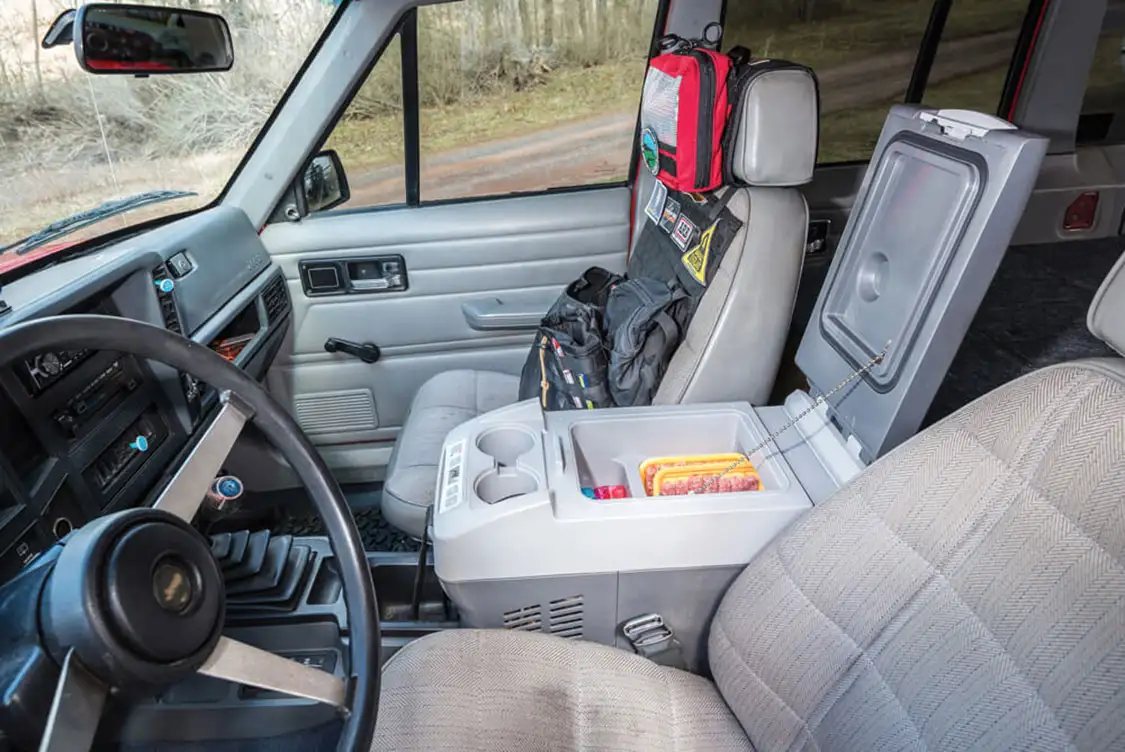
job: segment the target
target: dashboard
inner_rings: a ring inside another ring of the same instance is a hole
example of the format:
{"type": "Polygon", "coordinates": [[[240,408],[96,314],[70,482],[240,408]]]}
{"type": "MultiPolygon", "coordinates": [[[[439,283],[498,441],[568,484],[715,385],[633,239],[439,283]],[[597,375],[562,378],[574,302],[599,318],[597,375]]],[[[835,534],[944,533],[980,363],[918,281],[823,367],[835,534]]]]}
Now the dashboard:
{"type": "MultiPolygon", "coordinates": [[[[60,352],[43,352],[0,369],[0,582],[6,581],[72,530],[105,513],[144,504],[208,420],[219,399],[213,388],[161,364],[113,352],[80,349],[60,352]]],[[[80,257],[36,272],[0,288],[0,298],[9,308],[0,317],[0,329],[45,316],[78,312],[122,316],[164,327],[210,347],[256,378],[262,379],[288,332],[291,309],[286,280],[272,263],[253,226],[241,211],[220,206],[80,257]]]]}

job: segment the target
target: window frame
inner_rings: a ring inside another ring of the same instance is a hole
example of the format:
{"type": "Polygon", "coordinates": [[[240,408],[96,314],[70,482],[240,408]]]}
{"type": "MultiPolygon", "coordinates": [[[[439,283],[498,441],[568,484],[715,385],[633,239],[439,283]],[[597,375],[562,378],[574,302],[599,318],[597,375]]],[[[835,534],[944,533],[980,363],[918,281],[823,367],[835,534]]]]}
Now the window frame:
{"type": "MultiPolygon", "coordinates": [[[[1009,120],[1016,106],[1024,72],[1031,57],[1043,14],[1050,0],[1028,0],[998,101],[995,115],[1009,120]]],[[[901,103],[918,105],[923,102],[933,65],[940,50],[947,21],[955,2],[969,2],[973,0],[934,0],[923,36],[919,44],[911,75],[901,103]]],[[[833,161],[817,161],[816,168],[857,166],[867,164],[868,159],[833,161]]],[[[724,0],[724,13],[726,5],[731,0],[724,0]]]]}
{"type": "MultiPolygon", "coordinates": [[[[414,6],[403,13],[387,40],[329,121],[326,128],[305,156],[305,163],[323,148],[374,69],[384,57],[389,46],[398,38],[402,65],[403,134],[405,186],[402,202],[350,207],[346,205],[333,209],[308,214],[306,218],[346,215],[383,210],[435,206],[596,190],[630,187],[636,182],[639,161],[630,156],[627,177],[617,181],[548,187],[543,189],[426,200],[421,187],[420,80],[419,82],[417,15],[419,6],[414,6]]],[[[659,53],[659,40],[665,31],[672,0],[658,0],[646,61],[659,53]]],[[[640,135],[640,111],[639,98],[633,134],[631,155],[636,154],[640,135]]],[[[637,79],[638,92],[643,86],[643,76],[637,79]]]]}

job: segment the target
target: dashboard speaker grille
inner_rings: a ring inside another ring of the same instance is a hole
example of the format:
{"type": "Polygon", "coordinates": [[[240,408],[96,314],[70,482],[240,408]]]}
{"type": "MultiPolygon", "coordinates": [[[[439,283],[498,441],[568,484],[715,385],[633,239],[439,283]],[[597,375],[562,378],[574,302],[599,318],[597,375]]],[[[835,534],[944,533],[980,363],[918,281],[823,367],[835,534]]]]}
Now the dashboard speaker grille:
{"type": "MultiPolygon", "coordinates": [[[[157,295],[165,328],[179,334],[183,334],[183,330],[172,292],[163,292],[158,289],[157,295]]],[[[161,264],[152,270],[152,276],[155,283],[172,278],[165,264],[161,264]]]]}
{"type": "Polygon", "coordinates": [[[378,420],[372,392],[366,389],[352,390],[298,395],[294,400],[295,414],[299,425],[307,434],[341,433],[368,430],[372,430],[378,427],[378,420]]]}
{"type": "Polygon", "coordinates": [[[290,313],[290,305],[285,280],[282,275],[278,275],[268,284],[262,295],[263,300],[267,313],[268,320],[272,325],[290,313]]]}

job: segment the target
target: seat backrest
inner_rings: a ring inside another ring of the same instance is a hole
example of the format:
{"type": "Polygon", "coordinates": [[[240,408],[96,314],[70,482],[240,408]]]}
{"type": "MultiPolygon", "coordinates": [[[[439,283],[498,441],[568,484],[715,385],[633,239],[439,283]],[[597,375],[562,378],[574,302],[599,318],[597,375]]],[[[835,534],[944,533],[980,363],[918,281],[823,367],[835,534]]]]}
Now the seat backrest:
{"type": "Polygon", "coordinates": [[[733,172],[740,184],[723,190],[736,190],[727,207],[744,224],[726,253],[666,371],[654,400],[656,404],[742,400],[761,405],[769,398],[787,336],[803,260],[808,226],[808,208],[797,187],[811,181],[817,154],[819,105],[815,79],[798,69],[774,71],[753,80],[735,106],[742,108],[739,131],[733,140],[733,172]]]}
{"type": "MultiPolygon", "coordinates": [[[[1030,374],[983,397],[884,456],[839,493],[793,525],[750,564],[725,595],[712,626],[708,657],[718,687],[757,749],[871,750],[876,749],[1125,749],[1125,360],[1067,363],[1030,374]]],[[[1091,330],[1119,352],[1125,352],[1125,256],[1098,292],[1089,316],[1091,330]]]]}

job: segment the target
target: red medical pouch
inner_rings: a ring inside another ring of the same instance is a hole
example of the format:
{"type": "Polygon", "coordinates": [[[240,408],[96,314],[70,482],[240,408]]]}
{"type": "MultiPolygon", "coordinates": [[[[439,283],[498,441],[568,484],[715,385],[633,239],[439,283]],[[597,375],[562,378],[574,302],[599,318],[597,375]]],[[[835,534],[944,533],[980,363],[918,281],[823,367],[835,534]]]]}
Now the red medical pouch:
{"type": "Polygon", "coordinates": [[[731,56],[706,48],[702,42],[666,37],[661,43],[672,51],[651,58],[644,85],[641,114],[641,153],[646,166],[667,188],[687,192],[708,192],[723,184],[723,135],[729,111],[727,77],[735,63],[731,56]]]}

